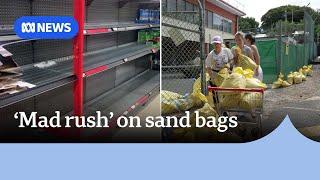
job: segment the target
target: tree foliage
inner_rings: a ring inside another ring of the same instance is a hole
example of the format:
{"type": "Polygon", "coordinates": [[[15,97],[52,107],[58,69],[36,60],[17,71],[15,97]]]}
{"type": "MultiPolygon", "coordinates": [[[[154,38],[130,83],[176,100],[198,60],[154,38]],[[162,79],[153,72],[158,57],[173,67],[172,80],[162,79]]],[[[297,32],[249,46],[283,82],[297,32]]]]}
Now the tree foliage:
{"type": "Polygon", "coordinates": [[[240,17],[239,22],[239,29],[243,31],[243,30],[246,31],[254,30],[255,32],[255,29],[259,27],[259,23],[252,17],[240,17]]]}
{"type": "Polygon", "coordinates": [[[271,27],[275,27],[276,22],[282,20],[280,21],[285,21],[286,19],[290,22],[298,23],[302,22],[304,17],[304,10],[306,9],[307,12],[311,15],[314,20],[316,20],[315,24],[319,24],[320,22],[320,13],[316,12],[316,11],[309,7],[303,7],[291,5],[286,5],[288,6],[282,6],[275,8],[271,9],[265,14],[261,17],[261,21],[262,23],[261,27],[264,29],[270,29],[271,27]]]}

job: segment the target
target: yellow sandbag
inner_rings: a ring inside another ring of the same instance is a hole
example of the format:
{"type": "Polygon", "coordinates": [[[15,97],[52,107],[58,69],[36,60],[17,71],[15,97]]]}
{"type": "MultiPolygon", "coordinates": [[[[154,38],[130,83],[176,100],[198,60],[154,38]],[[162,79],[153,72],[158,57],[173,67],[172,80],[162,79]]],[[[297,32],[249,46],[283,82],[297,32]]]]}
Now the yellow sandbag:
{"type": "Polygon", "coordinates": [[[292,72],[290,72],[290,73],[287,77],[287,82],[292,85],[293,83],[294,85],[294,77],[292,72]]]}
{"type": "Polygon", "coordinates": [[[183,98],[183,96],[177,93],[176,93],[169,91],[162,90],[161,93],[161,105],[162,113],[166,114],[173,113],[179,111],[179,109],[175,101],[176,100],[183,98]]]}
{"type": "Polygon", "coordinates": [[[277,81],[274,82],[272,86],[272,90],[273,89],[281,88],[283,80],[280,78],[278,78],[277,81]]]}
{"type": "Polygon", "coordinates": [[[284,75],[280,72],[280,75],[279,73],[278,78],[283,79],[284,79],[284,75]]]}
{"type": "Polygon", "coordinates": [[[213,93],[212,92],[208,92],[208,95],[206,96],[208,103],[211,107],[216,107],[214,106],[213,93]]]}
{"type": "Polygon", "coordinates": [[[307,75],[308,76],[312,76],[313,72],[313,70],[308,68],[306,71],[307,75]]]}
{"type": "Polygon", "coordinates": [[[191,109],[193,107],[193,103],[191,99],[187,98],[183,99],[167,100],[162,100],[161,103],[161,109],[163,114],[168,114],[178,112],[182,112],[191,109]]]}
{"type": "Polygon", "coordinates": [[[257,67],[257,65],[253,60],[246,56],[242,54],[240,48],[236,47],[238,48],[235,48],[235,52],[237,57],[238,57],[238,65],[244,69],[250,69],[254,72],[257,67]]]}
{"type": "MultiPolygon", "coordinates": [[[[193,85],[193,92],[197,92],[201,93],[201,77],[197,78],[199,79],[196,79],[193,85]]],[[[206,81],[209,81],[210,80],[210,76],[207,72],[206,74],[206,81]]]]}
{"type": "Polygon", "coordinates": [[[302,77],[300,73],[296,72],[293,73],[294,78],[294,82],[295,84],[299,84],[302,83],[303,79],[302,81],[302,77]]]}
{"type": "Polygon", "coordinates": [[[168,114],[178,112],[182,112],[190,109],[195,106],[199,106],[200,108],[206,101],[207,103],[207,100],[205,96],[201,94],[192,94],[187,97],[185,97],[178,99],[161,99],[161,105],[162,113],[164,114],[168,114]],[[205,102],[203,102],[204,100],[205,102]]]}
{"type": "Polygon", "coordinates": [[[293,72],[293,74],[292,72],[293,76],[297,76],[301,74],[298,72],[293,72]]]}
{"type": "Polygon", "coordinates": [[[299,77],[300,76],[302,80],[302,81],[306,81],[306,77],[303,73],[302,69],[300,67],[299,72],[295,73],[295,75],[299,77]]]}
{"type": "Polygon", "coordinates": [[[244,71],[242,67],[236,67],[234,68],[233,68],[232,72],[235,73],[237,73],[243,75],[244,73],[244,71]]]}
{"type": "Polygon", "coordinates": [[[243,109],[250,110],[258,108],[261,108],[262,106],[262,94],[260,93],[245,93],[241,99],[239,103],[239,107],[243,109]]]}
{"type": "Polygon", "coordinates": [[[221,69],[217,75],[215,77],[213,81],[214,83],[217,87],[221,86],[222,82],[227,78],[228,78],[229,74],[229,72],[227,68],[222,68],[224,69],[221,69]]]}
{"type": "Polygon", "coordinates": [[[206,103],[208,103],[208,100],[206,96],[199,92],[193,92],[189,97],[191,101],[190,101],[192,105],[192,107],[201,107],[206,103]]]}
{"type": "Polygon", "coordinates": [[[299,72],[300,74],[304,76],[308,75],[307,74],[307,72],[301,68],[300,67],[299,72]]]}
{"type": "Polygon", "coordinates": [[[213,116],[216,117],[218,116],[218,114],[208,103],[204,103],[206,104],[201,108],[195,111],[198,111],[200,116],[205,117],[213,116]]]}
{"type": "Polygon", "coordinates": [[[183,96],[177,93],[169,91],[163,90],[161,92],[161,99],[164,100],[170,100],[179,99],[183,98],[183,96]]]}
{"type": "Polygon", "coordinates": [[[307,65],[309,66],[305,66],[302,68],[307,70],[304,71],[306,72],[306,76],[312,76],[313,71],[312,68],[314,66],[311,65],[307,65]],[[307,67],[308,68],[306,68],[306,67],[307,67]]]}
{"type": "Polygon", "coordinates": [[[223,95],[219,96],[219,104],[221,108],[229,109],[232,108],[237,108],[239,105],[240,100],[242,96],[240,95],[242,94],[226,94],[228,95],[223,95]]]}
{"type": "Polygon", "coordinates": [[[292,85],[290,83],[286,81],[282,81],[281,86],[282,87],[288,87],[292,85]]]}
{"type": "Polygon", "coordinates": [[[245,88],[246,84],[246,80],[244,76],[238,73],[233,73],[226,79],[225,79],[221,85],[221,87],[228,88],[245,88]]]}
{"type": "Polygon", "coordinates": [[[308,66],[303,66],[302,71],[302,72],[306,77],[308,74],[309,69],[308,66]]]}
{"type": "Polygon", "coordinates": [[[212,107],[214,107],[213,97],[213,93],[212,92],[208,92],[208,95],[206,96],[201,93],[197,92],[192,93],[189,97],[191,100],[192,107],[201,107],[206,103],[207,103],[212,107]]]}
{"type": "Polygon", "coordinates": [[[173,113],[179,111],[179,110],[175,102],[174,101],[166,100],[162,99],[161,102],[161,112],[164,114],[168,114],[173,113]]]}
{"type": "Polygon", "coordinates": [[[254,71],[250,70],[251,69],[246,69],[245,71],[244,69],[244,74],[245,78],[253,78],[254,74],[254,71]]]}
{"type": "MultiPolygon", "coordinates": [[[[203,106],[204,103],[208,103],[213,107],[214,107],[212,95],[212,92],[210,92],[209,91],[208,96],[204,96],[201,92],[201,77],[200,77],[194,82],[193,87],[193,92],[190,96],[190,97],[193,101],[193,107],[199,107],[203,106]]],[[[210,77],[208,73],[206,73],[206,81],[209,81],[210,79],[210,77]]]]}
{"type": "Polygon", "coordinates": [[[233,73],[237,73],[242,75],[246,78],[252,78],[254,76],[254,72],[250,69],[245,69],[245,70],[241,67],[236,67],[233,69],[233,73]]]}
{"type": "Polygon", "coordinates": [[[255,78],[246,78],[246,88],[262,88],[266,89],[267,87],[267,85],[263,83],[259,80],[255,78]]]}
{"type": "Polygon", "coordinates": [[[193,108],[193,99],[189,98],[190,97],[185,97],[177,93],[169,91],[162,90],[161,93],[161,105],[162,113],[165,114],[176,113],[174,112],[184,111],[190,109],[192,106],[193,108]]]}
{"type": "MultiPolygon", "coordinates": [[[[233,73],[226,79],[225,80],[220,87],[225,88],[245,88],[246,86],[246,80],[243,75],[237,73],[233,73]]],[[[243,93],[228,91],[224,91],[226,92],[220,92],[219,95],[220,97],[221,95],[225,96],[224,98],[227,98],[225,103],[227,104],[226,107],[228,107],[229,102],[229,98],[233,99],[232,98],[233,95],[237,95],[239,96],[238,99],[242,97],[241,96],[243,93]],[[231,95],[231,97],[227,97],[226,96],[231,95]]]]}
{"type": "Polygon", "coordinates": [[[174,102],[177,108],[177,111],[183,111],[181,112],[191,109],[193,106],[192,101],[189,99],[177,99],[179,100],[175,100],[174,99],[173,104],[174,102]]]}

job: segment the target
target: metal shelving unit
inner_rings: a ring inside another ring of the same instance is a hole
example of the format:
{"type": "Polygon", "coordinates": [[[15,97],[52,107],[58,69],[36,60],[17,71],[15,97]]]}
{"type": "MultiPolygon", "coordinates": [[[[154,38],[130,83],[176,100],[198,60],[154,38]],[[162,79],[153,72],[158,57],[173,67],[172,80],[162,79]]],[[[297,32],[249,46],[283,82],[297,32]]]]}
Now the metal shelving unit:
{"type": "MultiPolygon", "coordinates": [[[[54,87],[59,87],[67,83],[72,83],[75,79],[75,78],[72,72],[73,68],[73,61],[72,57],[61,57],[61,58],[50,60],[45,60],[44,62],[52,62],[52,65],[49,65],[49,67],[41,68],[39,67],[43,62],[32,64],[29,64],[21,67],[20,70],[22,72],[22,76],[19,77],[20,80],[36,85],[36,87],[20,93],[11,95],[1,96],[0,99],[0,108],[26,99],[48,91],[54,87]],[[55,86],[51,87],[53,83],[55,86]]],[[[144,44],[129,43],[117,47],[113,47],[85,53],[84,56],[84,72],[85,76],[90,76],[94,74],[98,73],[114,68],[123,64],[153,53],[151,47],[144,44]],[[99,67],[104,67],[106,68],[101,68],[93,73],[89,71],[99,67]]],[[[15,44],[10,44],[12,47],[15,44]]]]}
{"type": "Polygon", "coordinates": [[[135,23],[136,13],[140,7],[159,7],[159,1],[149,2],[145,1],[95,0],[87,0],[85,5],[83,1],[73,0],[62,0],[58,2],[53,0],[34,1],[21,0],[5,1],[0,8],[0,20],[2,24],[0,28],[0,46],[8,52],[9,56],[16,61],[22,74],[18,79],[32,84],[36,86],[15,94],[0,96],[0,119],[6,119],[5,128],[16,128],[13,119],[13,114],[17,111],[24,111],[28,112],[35,111],[42,115],[50,116],[57,110],[63,114],[72,113],[78,115],[89,114],[95,110],[99,110],[98,104],[102,107],[103,103],[107,103],[102,111],[112,110],[119,114],[127,112],[133,104],[137,103],[137,99],[148,97],[159,92],[159,72],[151,70],[151,59],[156,50],[147,44],[137,43],[137,31],[143,29],[160,28],[159,24],[143,24],[135,23]],[[83,31],[73,40],[22,40],[14,34],[13,27],[14,20],[21,16],[34,15],[73,15],[83,27],[83,31]],[[114,103],[120,104],[113,110],[110,99],[117,99],[114,103]],[[75,48],[83,45],[83,49],[75,48]],[[11,11],[15,7],[15,14],[11,11]],[[81,8],[86,10],[81,12],[81,8]]]}
{"type": "MultiPolygon", "coordinates": [[[[96,111],[100,111],[104,114],[108,114],[109,112],[113,112],[117,117],[121,115],[128,116],[133,115],[143,106],[150,100],[159,94],[160,86],[159,82],[160,76],[159,71],[149,70],[141,73],[130,80],[111,90],[104,93],[100,97],[88,102],[85,109],[86,109],[85,114],[88,115],[95,115],[96,111]]],[[[84,141],[89,142],[93,140],[98,142],[100,141],[104,142],[107,140],[111,140],[112,133],[116,132],[118,128],[115,125],[115,118],[110,121],[110,128],[91,129],[81,133],[85,137],[84,141]]]]}
{"type": "MultiPolygon", "coordinates": [[[[118,115],[125,113],[127,115],[133,111],[133,109],[129,109],[132,105],[136,104],[139,99],[140,101],[142,97],[149,98],[149,96],[156,94],[159,89],[159,81],[160,75],[158,71],[148,70],[141,73],[135,77],[130,80],[111,90],[101,95],[100,97],[88,102],[86,107],[90,107],[86,114],[95,114],[96,111],[100,111],[104,113],[113,112],[118,115]]],[[[139,102],[142,106],[145,102],[139,102]]]]}
{"type": "Polygon", "coordinates": [[[159,28],[161,26],[158,24],[153,24],[143,23],[143,24],[132,22],[122,22],[120,23],[112,23],[108,24],[98,23],[87,23],[85,26],[84,34],[87,35],[101,34],[105,33],[120,32],[145,29],[155,28],[159,28]]]}

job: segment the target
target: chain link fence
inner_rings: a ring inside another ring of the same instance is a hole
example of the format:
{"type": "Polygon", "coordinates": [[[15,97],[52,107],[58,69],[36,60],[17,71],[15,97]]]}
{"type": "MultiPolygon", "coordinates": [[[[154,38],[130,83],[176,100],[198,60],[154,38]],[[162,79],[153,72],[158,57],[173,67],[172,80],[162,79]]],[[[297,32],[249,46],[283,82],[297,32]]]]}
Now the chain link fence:
{"type": "MultiPolygon", "coordinates": [[[[305,11],[304,14],[304,20],[299,23],[295,23],[287,21],[280,21],[276,22],[274,26],[269,29],[264,29],[263,32],[265,35],[265,37],[256,37],[256,44],[259,50],[261,58],[261,66],[263,70],[264,76],[264,82],[271,83],[276,80],[278,75],[280,72],[287,75],[291,72],[299,70],[303,66],[308,64],[313,63],[317,56],[317,46],[315,42],[315,23],[309,13],[305,11]]],[[[251,33],[256,34],[251,30],[241,30],[247,33],[251,33]]],[[[229,40],[233,46],[235,44],[234,40],[229,40]]]]}
{"type": "MultiPolygon", "coordinates": [[[[201,16],[201,12],[199,6],[192,11],[171,11],[166,8],[167,7],[165,3],[163,3],[162,16],[162,93],[162,97],[170,101],[177,98],[171,92],[177,93],[183,96],[192,92],[194,83],[197,78],[201,77],[202,70],[201,61],[201,55],[203,52],[201,49],[201,29],[202,25],[201,16]]],[[[162,113],[171,111],[162,106],[162,113]]],[[[175,104],[175,108],[182,111],[178,104],[175,104]]]]}
{"type": "Polygon", "coordinates": [[[279,40],[278,45],[279,52],[278,55],[278,59],[281,59],[279,66],[279,71],[286,75],[293,71],[296,71],[303,66],[309,64],[313,62],[317,55],[315,50],[316,48],[314,32],[314,21],[308,12],[304,11],[304,19],[302,23],[295,24],[284,21],[279,21],[277,24],[275,33],[279,40]]]}

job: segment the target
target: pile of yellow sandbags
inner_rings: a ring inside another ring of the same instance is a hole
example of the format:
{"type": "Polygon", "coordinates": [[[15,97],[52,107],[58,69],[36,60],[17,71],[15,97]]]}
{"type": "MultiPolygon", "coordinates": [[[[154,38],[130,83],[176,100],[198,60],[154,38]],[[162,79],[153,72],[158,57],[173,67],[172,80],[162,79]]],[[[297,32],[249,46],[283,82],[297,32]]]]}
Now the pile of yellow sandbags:
{"type": "Polygon", "coordinates": [[[277,81],[274,82],[272,86],[272,89],[282,88],[283,87],[288,87],[292,85],[287,81],[286,81],[279,77],[277,80],[277,81]]]}
{"type": "Polygon", "coordinates": [[[177,93],[162,90],[161,93],[161,104],[162,114],[169,114],[179,112],[183,112],[190,109],[194,107],[202,107],[205,103],[209,103],[207,97],[202,94],[198,92],[190,93],[192,94],[183,96],[177,93]]]}
{"type": "Polygon", "coordinates": [[[253,78],[254,72],[252,70],[248,69],[243,70],[243,68],[241,67],[237,67],[233,69],[233,73],[236,73],[242,75],[245,79],[245,84],[244,82],[245,86],[243,87],[248,88],[261,88],[266,89],[267,87],[268,86],[259,80],[260,79],[253,78]]]}
{"type": "Polygon", "coordinates": [[[302,83],[302,82],[307,80],[306,76],[312,76],[313,71],[312,69],[312,65],[307,65],[309,66],[304,66],[298,70],[300,71],[298,72],[290,72],[287,76],[287,80],[284,80],[284,76],[281,72],[280,74],[277,80],[277,81],[274,82],[272,86],[273,89],[279,88],[283,88],[288,87],[294,84],[298,84],[302,83]]]}
{"type": "MultiPolygon", "coordinates": [[[[239,108],[252,109],[256,108],[261,107],[262,103],[262,95],[258,93],[244,93],[227,91],[225,92],[220,92],[219,95],[219,103],[220,107],[229,109],[232,108],[239,108]]],[[[263,88],[263,89],[267,88],[266,84],[262,83],[259,79],[253,78],[253,71],[249,69],[243,70],[242,67],[237,67],[233,69],[233,73],[226,79],[225,80],[220,87],[225,88],[263,88]]]]}
{"type": "MultiPolygon", "coordinates": [[[[162,114],[169,114],[178,112],[182,112],[188,110],[192,108],[202,107],[205,103],[207,103],[212,107],[214,107],[213,98],[212,92],[211,92],[206,96],[201,93],[201,78],[199,78],[194,82],[193,87],[193,92],[191,92],[191,94],[184,95],[184,96],[174,92],[162,90],[161,93],[161,104],[162,114]]],[[[207,81],[211,78],[210,77],[207,73],[206,75],[206,79],[207,81]]]]}

